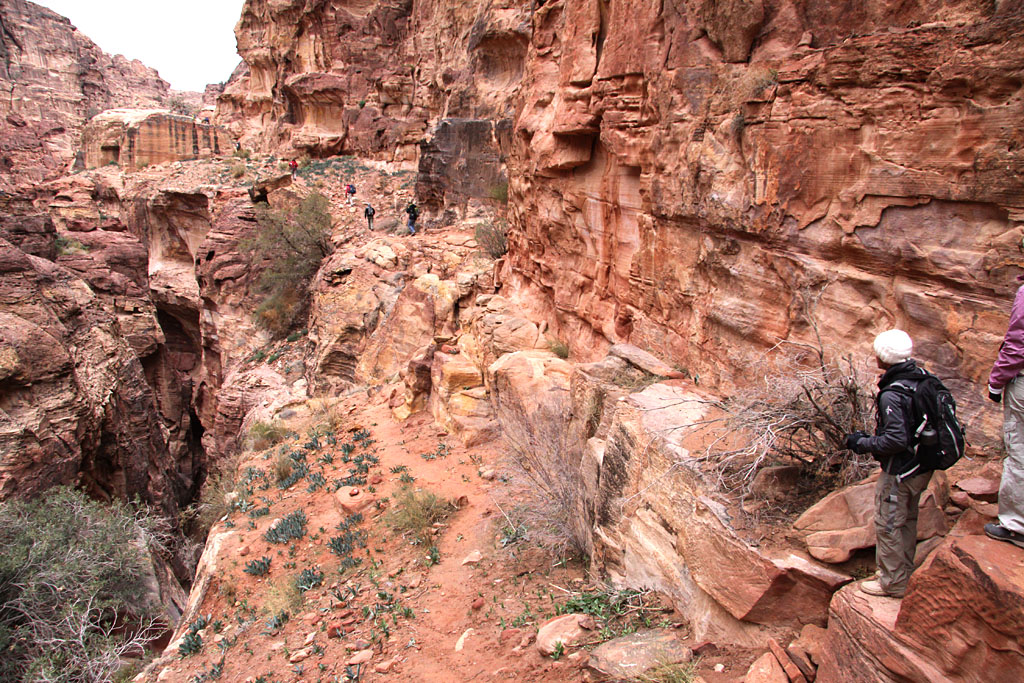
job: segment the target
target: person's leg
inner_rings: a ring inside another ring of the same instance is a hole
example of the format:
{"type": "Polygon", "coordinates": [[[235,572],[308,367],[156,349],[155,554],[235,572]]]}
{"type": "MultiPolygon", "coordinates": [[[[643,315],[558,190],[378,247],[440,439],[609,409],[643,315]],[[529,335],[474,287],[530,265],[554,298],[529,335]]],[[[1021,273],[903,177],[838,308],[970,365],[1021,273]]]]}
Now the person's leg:
{"type": "Polygon", "coordinates": [[[895,476],[882,472],[876,485],[875,499],[876,562],[879,576],[878,581],[884,591],[888,592],[890,584],[898,574],[903,563],[901,527],[905,517],[899,510],[899,485],[895,476]]]}
{"type": "Polygon", "coordinates": [[[1007,453],[1004,463],[998,498],[999,510],[999,525],[1012,532],[1024,534],[1024,381],[1019,377],[1012,380],[1004,389],[1004,443],[1007,453]]]}
{"type": "Polygon", "coordinates": [[[882,583],[886,590],[896,595],[901,595],[905,593],[908,581],[913,571],[917,542],[917,527],[920,499],[932,476],[932,472],[928,472],[905,479],[898,487],[898,501],[903,514],[903,523],[899,528],[902,559],[899,569],[892,576],[888,584],[882,583]]]}

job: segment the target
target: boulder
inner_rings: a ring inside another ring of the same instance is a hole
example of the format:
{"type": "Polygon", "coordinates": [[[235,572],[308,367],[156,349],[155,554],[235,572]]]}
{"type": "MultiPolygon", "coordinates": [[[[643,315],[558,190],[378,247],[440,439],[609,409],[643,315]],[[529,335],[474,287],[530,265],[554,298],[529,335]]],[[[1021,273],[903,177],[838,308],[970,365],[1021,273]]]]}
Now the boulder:
{"type": "Polygon", "coordinates": [[[587,632],[597,627],[592,617],[586,614],[566,614],[548,620],[541,625],[537,634],[536,646],[542,655],[549,656],[555,651],[559,642],[566,648],[577,644],[587,637],[587,632]]]}
{"type": "MultiPolygon", "coordinates": [[[[873,547],[875,543],[874,516],[874,491],[879,471],[861,482],[833,492],[803,513],[793,524],[795,530],[804,532],[808,551],[814,558],[831,563],[841,563],[850,559],[856,550],[873,547]]],[[[943,509],[948,500],[948,488],[945,472],[936,472],[921,498],[918,525],[918,541],[947,533],[948,526],[943,509]]]]}
{"type": "Polygon", "coordinates": [[[587,667],[594,680],[610,680],[635,679],[661,666],[684,663],[692,660],[693,652],[678,640],[674,631],[667,629],[658,629],[639,632],[608,641],[594,649],[587,663],[587,667]]]}
{"type": "Polygon", "coordinates": [[[955,484],[956,488],[964,492],[974,499],[989,503],[993,503],[997,502],[1000,483],[999,479],[994,479],[980,476],[957,480],[955,484]]]}
{"type": "Polygon", "coordinates": [[[820,681],[840,680],[851,683],[919,681],[979,681],[1009,683],[1024,680],[1024,581],[1024,550],[980,536],[949,537],[912,576],[906,597],[901,601],[869,596],[850,586],[839,591],[831,606],[827,645],[819,671],[820,681]]]}
{"type": "Polygon", "coordinates": [[[661,377],[681,377],[682,374],[650,353],[630,344],[615,344],[609,348],[608,354],[622,359],[650,374],[661,377]]]}
{"type": "Polygon", "coordinates": [[[744,683],[789,683],[789,680],[783,668],[775,656],[770,652],[766,652],[750,666],[744,679],[744,683]]]}

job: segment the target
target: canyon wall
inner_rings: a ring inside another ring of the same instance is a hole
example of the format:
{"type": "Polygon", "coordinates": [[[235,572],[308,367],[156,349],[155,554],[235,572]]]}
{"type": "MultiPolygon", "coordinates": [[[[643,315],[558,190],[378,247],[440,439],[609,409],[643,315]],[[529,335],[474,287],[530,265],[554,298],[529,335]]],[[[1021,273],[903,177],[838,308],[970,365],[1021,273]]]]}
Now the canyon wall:
{"type": "Polygon", "coordinates": [[[194,116],[177,115],[163,110],[131,109],[116,109],[103,112],[92,118],[84,127],[81,146],[85,169],[116,163],[128,171],[154,164],[195,159],[230,153],[234,148],[234,142],[224,129],[208,123],[199,123],[194,116]]]}
{"type": "Polygon", "coordinates": [[[220,98],[218,120],[256,147],[315,155],[346,153],[419,162],[418,197],[434,215],[474,198],[509,196],[510,250],[499,279],[536,319],[546,319],[579,360],[594,360],[615,342],[633,342],[723,392],[751,379],[752,359],[781,343],[823,345],[868,357],[872,335],[890,326],[904,327],[917,341],[917,356],[953,386],[979,444],[996,439],[998,415],[983,410],[976,390],[996,352],[1021,261],[1020,120],[1023,107],[1022,9],[1018,3],[981,1],[893,3],[879,0],[850,7],[793,0],[738,2],[583,0],[461,3],[457,9],[430,2],[283,2],[248,1],[235,32],[244,62],[220,98]]]}
{"type": "Polygon", "coordinates": [[[137,61],[107,54],[81,33],[65,18],[45,8],[25,0],[6,0],[0,7],[0,86],[6,95],[0,102],[0,190],[9,191],[27,187],[53,177],[66,169],[79,147],[81,129],[85,121],[102,110],[118,107],[160,107],[170,88],[154,70],[137,61]]]}
{"type": "Polygon", "coordinates": [[[995,441],[999,414],[982,410],[980,390],[1001,340],[1021,261],[1024,156],[1018,122],[1024,110],[1024,13],[1019,3],[925,2],[810,3],[793,0],[738,2],[563,0],[537,6],[509,163],[512,235],[502,281],[584,360],[599,357],[610,344],[625,340],[651,351],[721,392],[756,377],[760,366],[751,360],[781,342],[827,346],[868,358],[873,334],[894,325],[907,330],[917,342],[915,355],[950,383],[964,407],[975,443],[995,441]]]}

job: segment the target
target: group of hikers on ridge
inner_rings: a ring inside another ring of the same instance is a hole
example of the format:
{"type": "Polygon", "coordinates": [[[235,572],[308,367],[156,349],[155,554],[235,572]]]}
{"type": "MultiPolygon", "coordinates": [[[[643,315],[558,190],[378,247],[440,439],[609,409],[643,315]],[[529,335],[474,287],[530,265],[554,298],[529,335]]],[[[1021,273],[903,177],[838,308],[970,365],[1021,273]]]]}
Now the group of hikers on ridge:
{"type": "MultiPolygon", "coordinates": [[[[876,425],[873,436],[861,430],[846,436],[846,448],[857,453],[869,453],[880,463],[882,471],[875,486],[876,575],[860,584],[860,590],[870,595],[903,598],[914,566],[919,501],[935,470],[948,468],[964,454],[964,429],[957,418],[954,398],[939,379],[919,366],[913,357],[913,341],[906,332],[892,328],[874,337],[873,348],[881,374],[876,401],[876,425]]],[[[988,397],[996,403],[1003,402],[1005,458],[998,495],[998,519],[983,526],[986,536],[1024,548],[1024,284],[1017,290],[1004,340],[989,376],[988,397]]],[[[1024,274],[1017,281],[1024,282],[1024,274]]]]}

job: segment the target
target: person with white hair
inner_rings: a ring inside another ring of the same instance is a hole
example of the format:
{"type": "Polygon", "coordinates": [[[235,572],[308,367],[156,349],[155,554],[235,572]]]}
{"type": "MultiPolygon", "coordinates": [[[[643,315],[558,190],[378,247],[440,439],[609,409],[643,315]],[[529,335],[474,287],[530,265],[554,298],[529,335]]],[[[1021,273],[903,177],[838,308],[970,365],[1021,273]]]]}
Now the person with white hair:
{"type": "Polygon", "coordinates": [[[875,489],[875,516],[877,577],[863,582],[859,589],[870,595],[903,598],[913,568],[916,548],[919,501],[932,476],[932,470],[924,471],[913,444],[913,393],[919,383],[929,375],[912,359],[913,343],[909,335],[902,330],[891,329],[876,336],[873,345],[878,367],[885,371],[878,382],[876,427],[874,436],[860,430],[846,437],[846,447],[857,453],[870,453],[883,467],[875,489]]]}

